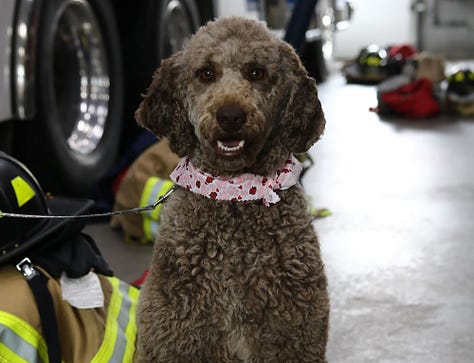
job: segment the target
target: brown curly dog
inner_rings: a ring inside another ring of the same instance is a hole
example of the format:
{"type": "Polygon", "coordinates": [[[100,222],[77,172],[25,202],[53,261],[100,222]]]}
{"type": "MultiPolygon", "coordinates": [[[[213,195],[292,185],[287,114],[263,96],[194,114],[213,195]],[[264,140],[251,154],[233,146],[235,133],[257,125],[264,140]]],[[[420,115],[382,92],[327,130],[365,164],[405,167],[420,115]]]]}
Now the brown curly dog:
{"type": "Polygon", "coordinates": [[[230,200],[220,199],[219,188],[208,195],[197,193],[193,184],[210,188],[217,179],[234,187],[238,180],[253,176],[264,185],[290,171],[283,167],[294,153],[305,152],[321,135],[325,122],[314,80],[309,77],[291,46],[277,38],[258,22],[241,18],[226,18],[208,23],[195,34],[180,52],[162,62],[136,114],[139,123],[159,136],[168,138],[172,150],[185,160],[180,168],[195,167],[196,171],[184,187],[178,187],[162,208],[160,230],[156,241],[148,278],[143,287],[138,312],[137,361],[142,362],[326,362],[325,354],[328,334],[329,304],[326,279],[318,242],[300,185],[279,188],[274,185],[273,197],[256,198],[257,185],[249,189],[246,202],[235,194],[230,200]]]}

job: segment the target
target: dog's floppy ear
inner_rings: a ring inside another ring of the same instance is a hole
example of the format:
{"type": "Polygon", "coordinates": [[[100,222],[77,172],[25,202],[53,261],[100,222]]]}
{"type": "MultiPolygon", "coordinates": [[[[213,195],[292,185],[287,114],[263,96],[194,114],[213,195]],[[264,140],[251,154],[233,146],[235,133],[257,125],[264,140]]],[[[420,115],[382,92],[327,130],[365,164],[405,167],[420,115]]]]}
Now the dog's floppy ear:
{"type": "Polygon", "coordinates": [[[283,42],[280,46],[281,61],[283,74],[285,78],[283,86],[285,95],[285,101],[286,105],[281,116],[281,131],[285,136],[291,153],[301,153],[307,151],[319,138],[323,132],[325,125],[325,120],[321,105],[318,96],[315,80],[308,75],[298,56],[294,50],[289,44],[283,42]]]}
{"type": "Polygon", "coordinates": [[[135,117],[138,123],[143,127],[149,130],[159,137],[167,137],[169,141],[171,150],[182,157],[190,154],[195,142],[195,138],[192,126],[188,120],[186,110],[183,102],[184,92],[182,88],[183,81],[181,81],[182,73],[182,52],[177,52],[172,56],[162,61],[161,65],[155,72],[151,83],[145,95],[143,100],[135,113],[135,117]]]}

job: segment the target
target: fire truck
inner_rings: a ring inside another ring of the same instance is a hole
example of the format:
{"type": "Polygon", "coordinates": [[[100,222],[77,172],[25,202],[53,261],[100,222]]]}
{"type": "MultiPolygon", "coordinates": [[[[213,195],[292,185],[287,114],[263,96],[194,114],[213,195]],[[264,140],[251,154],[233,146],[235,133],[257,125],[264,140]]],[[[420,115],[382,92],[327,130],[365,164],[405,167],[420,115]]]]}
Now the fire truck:
{"type": "MultiPolygon", "coordinates": [[[[90,186],[97,182],[117,159],[117,155],[129,144],[138,133],[133,114],[150,80],[154,69],[159,66],[160,61],[180,49],[185,39],[209,20],[223,16],[238,15],[266,22],[271,30],[282,36],[295,2],[284,0],[3,0],[0,15],[0,144],[0,149],[7,151],[26,163],[50,192],[77,195],[85,194],[90,186]]],[[[331,0],[319,0],[313,15],[313,20],[306,33],[302,58],[311,75],[322,82],[326,73],[326,60],[330,58],[333,33],[344,26],[350,18],[352,9],[349,1],[331,0]]]]}

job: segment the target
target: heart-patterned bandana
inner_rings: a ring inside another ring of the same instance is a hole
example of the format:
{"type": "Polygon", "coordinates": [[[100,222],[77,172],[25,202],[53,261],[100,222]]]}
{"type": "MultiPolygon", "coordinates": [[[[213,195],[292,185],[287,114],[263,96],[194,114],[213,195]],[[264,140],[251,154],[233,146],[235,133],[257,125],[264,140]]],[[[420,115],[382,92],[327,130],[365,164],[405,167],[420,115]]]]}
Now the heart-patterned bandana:
{"type": "Polygon", "coordinates": [[[219,200],[242,201],[257,200],[262,199],[265,206],[276,203],[281,199],[275,191],[279,189],[284,190],[298,183],[302,169],[302,165],[292,154],[284,166],[275,171],[274,175],[266,176],[262,176],[250,173],[246,173],[233,177],[217,177],[205,172],[194,166],[189,158],[185,158],[181,159],[177,166],[171,174],[170,177],[176,184],[193,192],[210,198],[219,200]]]}

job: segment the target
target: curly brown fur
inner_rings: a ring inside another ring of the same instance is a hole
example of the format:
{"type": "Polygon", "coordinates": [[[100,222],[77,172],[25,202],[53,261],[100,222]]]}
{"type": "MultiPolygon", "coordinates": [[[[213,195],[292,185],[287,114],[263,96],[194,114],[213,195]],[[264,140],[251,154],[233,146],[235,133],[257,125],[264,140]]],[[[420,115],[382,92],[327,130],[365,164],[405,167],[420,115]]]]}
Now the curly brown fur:
{"type": "MultiPolygon", "coordinates": [[[[267,208],[260,202],[237,202],[212,200],[180,188],[173,193],[161,211],[161,227],[155,246],[149,274],[141,295],[138,317],[139,327],[137,358],[138,362],[326,362],[325,353],[328,333],[329,303],[325,275],[318,242],[301,188],[296,186],[278,192],[281,201],[267,208]]],[[[137,120],[145,127],[169,139],[172,150],[181,156],[189,156],[194,165],[216,176],[236,175],[245,172],[268,175],[282,165],[291,153],[304,152],[320,137],[325,123],[314,80],[308,77],[299,59],[291,47],[271,34],[260,23],[240,18],[227,18],[208,23],[195,34],[181,52],[162,62],[136,114],[137,120]],[[244,113],[242,125],[237,126],[217,120],[220,110],[230,105],[244,113]],[[218,141],[244,140],[244,147],[230,153],[217,146],[218,141]]]]}

